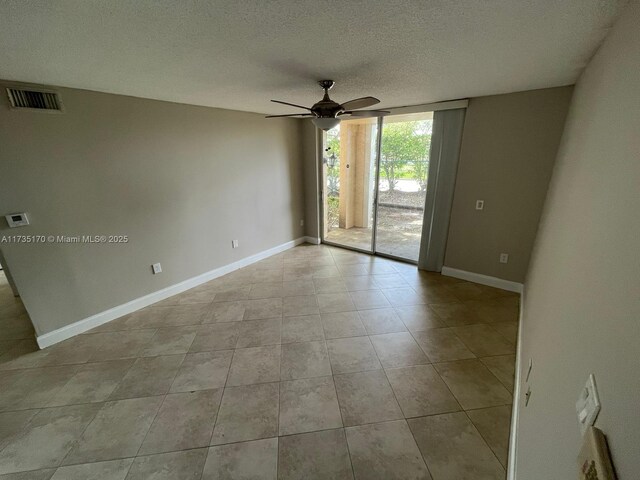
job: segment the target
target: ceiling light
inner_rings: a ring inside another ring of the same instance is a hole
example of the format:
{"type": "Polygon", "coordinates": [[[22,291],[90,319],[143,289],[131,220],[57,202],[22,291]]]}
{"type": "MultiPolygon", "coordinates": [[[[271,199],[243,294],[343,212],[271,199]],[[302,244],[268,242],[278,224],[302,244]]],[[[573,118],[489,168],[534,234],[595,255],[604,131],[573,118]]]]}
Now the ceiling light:
{"type": "Polygon", "coordinates": [[[337,126],[340,122],[340,118],[326,117],[318,117],[311,119],[314,125],[322,130],[329,130],[337,126]]]}

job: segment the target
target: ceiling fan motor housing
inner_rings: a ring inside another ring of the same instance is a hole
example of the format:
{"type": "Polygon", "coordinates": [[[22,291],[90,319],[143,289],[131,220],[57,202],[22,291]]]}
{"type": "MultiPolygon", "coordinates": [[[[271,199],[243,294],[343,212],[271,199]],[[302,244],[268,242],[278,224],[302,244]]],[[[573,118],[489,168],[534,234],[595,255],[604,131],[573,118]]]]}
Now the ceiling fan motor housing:
{"type": "Polygon", "coordinates": [[[336,83],[332,80],[322,80],[317,83],[324,89],[324,94],[323,99],[312,106],[310,111],[319,118],[335,118],[343,109],[341,105],[329,98],[328,92],[336,83]]]}

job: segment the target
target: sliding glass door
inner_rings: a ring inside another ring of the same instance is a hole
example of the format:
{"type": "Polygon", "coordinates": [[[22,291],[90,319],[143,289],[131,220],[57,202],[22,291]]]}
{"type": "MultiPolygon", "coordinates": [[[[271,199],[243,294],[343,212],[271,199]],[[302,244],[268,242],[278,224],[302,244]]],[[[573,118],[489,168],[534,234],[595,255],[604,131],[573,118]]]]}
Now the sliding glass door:
{"type": "Polygon", "coordinates": [[[325,242],[369,252],[373,251],[374,220],[375,214],[375,194],[377,159],[378,118],[364,118],[343,121],[336,127],[324,133],[322,168],[323,194],[323,238],[325,242]]]}
{"type": "Polygon", "coordinates": [[[369,118],[346,120],[333,129],[323,133],[322,184],[323,242],[415,262],[419,253],[426,194],[433,116],[432,112],[423,113],[387,116],[383,118],[369,118]]]}
{"type": "Polygon", "coordinates": [[[380,154],[380,171],[378,183],[378,195],[375,252],[417,262],[419,254],[425,206],[433,116],[432,112],[413,114],[388,116],[383,119],[380,154]]]}

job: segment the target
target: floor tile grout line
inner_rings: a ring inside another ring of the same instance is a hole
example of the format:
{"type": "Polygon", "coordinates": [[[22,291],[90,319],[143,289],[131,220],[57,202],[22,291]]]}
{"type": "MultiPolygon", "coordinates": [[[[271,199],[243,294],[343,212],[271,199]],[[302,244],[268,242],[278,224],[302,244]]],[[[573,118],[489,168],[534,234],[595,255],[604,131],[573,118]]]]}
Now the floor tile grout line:
{"type": "MultiPolygon", "coordinates": [[[[113,401],[124,400],[134,398],[145,398],[145,396],[137,397],[113,398],[112,400],[111,396],[125,379],[130,372],[133,367],[135,367],[139,360],[143,360],[151,358],[166,357],[174,357],[181,356],[183,357],[178,366],[169,386],[169,390],[175,378],[175,377],[186,357],[186,353],[182,353],[176,354],[161,355],[150,357],[137,357],[136,359],[123,377],[107,399],[106,401],[113,401]]],[[[166,395],[168,392],[164,394],[151,395],[147,395],[147,397],[156,396],[166,395]]]]}
{"type": "Polygon", "coordinates": [[[440,373],[436,367],[436,365],[453,363],[458,362],[462,362],[470,360],[475,360],[479,362],[498,382],[507,392],[511,398],[513,403],[513,392],[509,391],[509,389],[505,387],[501,381],[481,362],[479,358],[475,358],[473,359],[466,359],[458,360],[443,362],[439,362],[432,364],[436,372],[440,377],[445,384],[449,389],[463,409],[464,410],[473,410],[483,408],[490,408],[488,407],[480,407],[473,409],[464,409],[461,403],[451,389],[449,385],[444,378],[440,373]]]}
{"type": "Polygon", "coordinates": [[[111,459],[105,460],[98,460],[88,461],[80,463],[76,463],[65,465],[61,465],[57,467],[49,467],[39,468],[35,470],[28,470],[14,473],[21,473],[34,471],[38,471],[44,469],[50,468],[55,469],[59,469],[68,467],[72,467],[80,465],[89,465],[107,462],[120,461],[126,460],[130,459],[134,461],[138,458],[142,458],[176,453],[185,452],[196,450],[203,450],[209,448],[206,446],[199,446],[197,447],[193,447],[175,450],[131,456],[119,457],[111,459]]]}
{"type": "MultiPolygon", "coordinates": [[[[486,438],[482,434],[471,418],[468,414],[466,410],[463,412],[470,423],[473,427],[473,428],[483,441],[498,463],[506,473],[506,468],[497,456],[494,450],[490,445],[486,438]]],[[[490,406],[486,408],[491,408],[490,406]]],[[[511,423],[511,417],[510,420],[511,423]]]]}
{"type": "MultiPolygon", "coordinates": [[[[136,451],[135,457],[137,458],[140,451],[149,434],[149,432],[151,429],[159,413],[160,412],[168,394],[168,392],[161,396],[163,397],[154,415],[152,420],[149,424],[149,426],[145,433],[143,440],[140,443],[137,450],[136,451]]],[[[175,380],[175,375],[174,378],[175,380]]]]}
{"type": "MultiPolygon", "coordinates": [[[[464,344],[467,349],[473,353],[476,357],[477,358],[485,357],[491,355],[480,355],[474,351],[472,349],[464,340],[463,338],[458,335],[455,331],[456,328],[462,328],[470,326],[484,325],[491,326],[487,324],[470,324],[472,325],[458,326],[454,327],[450,327],[453,334],[459,340],[464,344]]],[[[497,335],[501,337],[497,332],[496,333],[497,335]]],[[[509,354],[504,354],[507,355],[509,354]]],[[[496,356],[498,355],[493,355],[496,356]]]]}
{"type": "Polygon", "coordinates": [[[344,426],[344,422],[343,421],[342,434],[344,435],[344,439],[347,449],[347,451],[351,468],[352,476],[353,479],[356,479],[355,466],[354,468],[353,462],[353,458],[351,453],[351,449],[349,445],[347,433],[346,428],[348,428],[344,426]]]}
{"type": "Polygon", "coordinates": [[[103,410],[105,406],[108,402],[104,401],[96,411],[90,421],[88,421],[82,431],[72,443],[72,446],[68,450],[62,459],[59,460],[56,466],[56,468],[63,466],[64,462],[67,458],[75,449],[79,444],[85,433],[89,427],[95,420],[99,413],[103,410]]]}
{"type": "MultiPolygon", "coordinates": [[[[11,372],[41,369],[67,367],[81,367],[100,364],[116,362],[126,360],[130,360],[142,358],[153,358],[163,356],[181,355],[191,353],[199,353],[187,351],[182,352],[162,353],[151,355],[146,355],[140,354],[136,356],[131,356],[112,358],[101,360],[89,360],[84,362],[70,363],[60,363],[26,367],[5,369],[0,369],[0,374],[6,372],[11,372]]],[[[234,324],[238,322],[219,322],[215,324],[234,324]]],[[[103,332],[107,334],[112,332],[103,332]]],[[[219,349],[223,351],[228,349],[219,349]]],[[[192,325],[196,327],[200,325],[192,325]]]]}
{"type": "MultiPolygon", "coordinates": [[[[377,358],[380,363],[382,371],[392,393],[395,401],[403,417],[403,419],[406,419],[405,414],[399,401],[398,400],[396,393],[389,379],[386,371],[383,364],[382,363],[376,350],[374,346],[373,348],[377,358]]],[[[370,337],[369,340],[373,347],[373,341],[372,343],[370,337]]]]}
{"type": "MultiPolygon", "coordinates": [[[[112,361],[133,360],[130,365],[126,369],[123,373],[121,378],[117,382],[113,389],[109,393],[104,400],[97,402],[85,402],[80,404],[104,403],[108,401],[110,397],[124,380],[124,379],[135,364],[138,359],[134,360],[132,359],[118,359],[112,361]]],[[[58,393],[61,393],[63,388],[67,386],[81,371],[77,371],[74,375],[65,385],[61,390],[57,392],[53,397],[57,396],[58,393]]],[[[66,404],[64,405],[58,405],[58,407],[63,406],[70,405],[74,404],[66,404]]],[[[95,362],[98,363],[108,363],[106,362],[95,362]]],[[[82,365],[89,365],[88,363],[82,365]]]]}
{"type": "MultiPolygon", "coordinates": [[[[230,373],[232,363],[235,356],[235,347],[234,352],[231,357],[227,371],[224,384],[222,387],[222,391],[216,412],[216,417],[213,425],[212,430],[208,444],[209,450],[212,446],[211,442],[212,442],[215,431],[215,427],[217,426],[219,418],[220,411],[224,397],[225,391],[227,387],[227,384],[230,373]]],[[[205,463],[206,465],[206,458],[205,463]]]]}
{"type": "Polygon", "coordinates": [[[493,357],[515,355],[513,354],[505,354],[495,355],[479,356],[472,352],[475,356],[475,358],[461,359],[450,361],[436,362],[433,364],[460,362],[467,360],[477,360],[503,387],[511,396],[513,399],[513,392],[494,374],[492,370],[487,367],[482,360],[482,358],[486,358],[493,357]]]}
{"type": "MultiPolygon", "coordinates": [[[[449,385],[442,376],[435,366],[438,362],[433,362],[428,355],[414,337],[414,339],[420,348],[427,357],[431,362],[430,364],[433,370],[449,392],[460,408],[460,409],[464,409],[458,398],[451,389],[449,385]]],[[[413,332],[409,332],[413,336],[413,332]]],[[[439,362],[441,363],[449,363],[447,362],[439,362]]]]}
{"type": "MultiPolygon", "coordinates": [[[[294,436],[328,431],[342,429],[372,425],[375,425],[383,423],[406,421],[415,419],[435,417],[443,415],[466,412],[466,410],[461,409],[459,410],[447,411],[439,413],[424,415],[406,417],[393,419],[358,423],[351,425],[347,425],[340,427],[330,427],[294,433],[290,433],[281,435],[277,435],[278,438],[290,437],[294,436]]],[[[241,440],[210,446],[215,447],[221,445],[239,444],[240,443],[250,442],[267,438],[276,438],[276,436],[268,437],[247,440],[241,440]]],[[[509,406],[507,405],[497,405],[494,407],[509,406]]],[[[483,407],[483,409],[488,408],[495,408],[493,407],[483,407]]],[[[193,447],[196,448],[205,448],[203,447],[193,447]]]]}
{"type": "Polygon", "coordinates": [[[515,352],[513,353],[502,354],[486,355],[478,356],[477,358],[480,360],[487,358],[497,358],[502,357],[515,356],[515,352]]]}
{"type": "MultiPolygon", "coordinates": [[[[9,410],[4,410],[0,411],[0,414],[5,413],[10,413],[29,412],[35,410],[37,411],[58,409],[68,407],[105,404],[106,403],[111,403],[119,401],[128,400],[148,398],[159,397],[166,395],[164,394],[156,394],[154,395],[148,395],[136,397],[131,397],[120,399],[108,400],[104,400],[93,402],[83,402],[60,405],[51,406],[35,407],[27,409],[9,410]]],[[[186,393],[184,392],[176,392],[179,393],[186,393]]]]}
{"type": "MultiPolygon", "coordinates": [[[[76,464],[62,465],[55,467],[48,467],[38,468],[34,470],[26,470],[18,472],[14,472],[14,474],[18,473],[22,474],[23,473],[36,472],[42,470],[50,469],[54,469],[54,475],[58,470],[70,467],[74,467],[80,465],[89,465],[113,461],[122,461],[131,459],[133,460],[137,457],[128,456],[130,457],[123,457],[110,460],[102,460],[85,462],[76,464]]],[[[126,473],[128,474],[131,464],[126,473]]]]}
{"type": "MultiPolygon", "coordinates": [[[[40,409],[32,415],[28,422],[21,429],[2,441],[6,441],[5,445],[0,449],[0,455],[12,442],[21,437],[22,433],[27,429],[34,419],[40,412],[43,409],[40,409]]],[[[1,414],[5,412],[0,412],[1,414]]]]}
{"type": "Polygon", "coordinates": [[[331,377],[335,395],[336,395],[336,402],[338,405],[338,409],[341,419],[341,431],[344,438],[345,444],[347,448],[347,453],[349,458],[349,462],[351,467],[352,476],[355,480],[355,471],[346,433],[346,430],[343,412],[339,397],[337,391],[335,380],[335,375],[333,369],[333,365],[330,359],[330,355],[328,351],[328,347],[326,345],[326,338],[325,340],[325,348],[327,351],[327,355],[331,372],[331,377]]]}
{"type": "Polygon", "coordinates": [[[136,458],[139,452],[147,438],[150,431],[157,417],[163,406],[167,396],[170,392],[172,386],[178,374],[180,369],[186,358],[186,354],[183,354],[183,357],[178,366],[168,387],[158,408],[155,413],[154,417],[150,423],[145,435],[136,452],[136,458]]]}
{"type": "MultiPolygon", "coordinates": [[[[418,441],[413,430],[409,424],[409,422],[405,420],[406,423],[410,433],[413,438],[417,448],[423,460],[425,466],[432,480],[433,479],[435,478],[432,473],[427,460],[422,452],[418,443],[418,441]]],[[[415,417],[418,418],[422,418],[420,417],[415,417]]]]}
{"type": "Polygon", "coordinates": [[[277,452],[276,463],[276,479],[279,471],[279,465],[280,461],[279,456],[279,447],[280,443],[279,440],[280,434],[279,436],[280,430],[280,422],[281,396],[281,381],[278,382],[278,411],[276,423],[277,452]]]}
{"type": "MultiPolygon", "coordinates": [[[[511,397],[513,403],[514,395],[514,391],[513,385],[510,386],[504,383],[487,365],[482,362],[482,358],[492,358],[490,357],[480,357],[478,359],[483,366],[488,370],[509,393],[511,397]]],[[[515,371],[514,373],[514,382],[515,380],[515,371]]],[[[515,358],[514,360],[514,368],[515,366],[515,358]]]]}

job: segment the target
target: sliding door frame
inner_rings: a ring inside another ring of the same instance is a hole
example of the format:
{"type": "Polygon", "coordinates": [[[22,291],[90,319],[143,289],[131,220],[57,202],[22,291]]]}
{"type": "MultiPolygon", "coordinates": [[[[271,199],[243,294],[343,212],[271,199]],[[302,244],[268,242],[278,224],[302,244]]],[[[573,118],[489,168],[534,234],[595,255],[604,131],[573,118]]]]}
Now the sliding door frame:
{"type": "Polygon", "coordinates": [[[374,194],[372,226],[372,242],[371,246],[372,254],[376,255],[376,250],[378,209],[379,189],[380,167],[381,145],[383,121],[383,117],[379,116],[377,119],[377,129],[376,152],[376,156],[375,163],[376,167],[374,185],[374,194]]]}
{"type": "Polygon", "coordinates": [[[376,156],[376,171],[375,186],[374,209],[372,232],[373,239],[372,246],[372,254],[377,256],[407,263],[417,265],[417,261],[380,252],[376,250],[377,244],[376,244],[378,224],[379,192],[380,186],[379,182],[380,178],[381,148],[382,134],[384,123],[384,116],[380,116],[378,119],[378,134],[376,156]]]}
{"type": "Polygon", "coordinates": [[[376,232],[377,218],[378,188],[379,170],[381,132],[383,117],[378,115],[377,120],[376,145],[376,152],[375,161],[371,163],[376,166],[375,179],[375,189],[373,205],[373,215],[372,222],[373,222],[371,235],[370,250],[363,249],[352,246],[339,244],[325,239],[324,233],[325,229],[324,221],[325,215],[324,211],[326,182],[324,180],[324,143],[325,133],[319,130],[317,151],[319,152],[319,160],[317,166],[319,170],[319,177],[320,193],[319,198],[320,210],[320,237],[321,243],[366,254],[375,255],[376,232]]]}
{"type": "MultiPolygon", "coordinates": [[[[356,247],[340,244],[326,240],[324,235],[325,227],[324,222],[325,214],[324,209],[326,190],[324,178],[324,143],[325,133],[318,129],[317,144],[318,159],[317,163],[319,186],[319,233],[321,243],[340,248],[390,259],[410,264],[417,265],[419,261],[404,258],[376,251],[376,246],[378,222],[379,187],[381,152],[382,131],[384,124],[384,116],[378,116],[377,121],[377,132],[375,164],[376,168],[375,177],[375,190],[373,206],[373,219],[371,243],[371,249],[367,250],[356,247]]],[[[468,99],[463,99],[437,103],[389,108],[390,113],[385,116],[390,116],[413,113],[422,113],[463,108],[468,107],[468,99]]]]}

